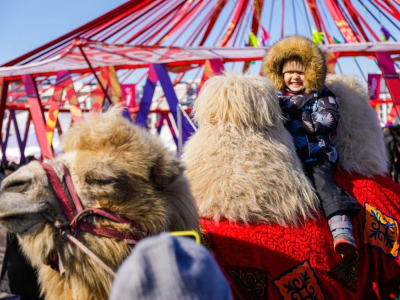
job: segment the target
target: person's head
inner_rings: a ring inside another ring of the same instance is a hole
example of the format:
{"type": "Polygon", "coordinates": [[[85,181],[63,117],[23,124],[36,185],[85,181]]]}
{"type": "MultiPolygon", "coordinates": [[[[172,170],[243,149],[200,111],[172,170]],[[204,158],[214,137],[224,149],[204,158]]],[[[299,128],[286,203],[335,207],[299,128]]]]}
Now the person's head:
{"type": "Polygon", "coordinates": [[[321,90],[324,86],[326,78],[327,67],[324,55],[318,46],[308,38],[296,35],[284,38],[275,43],[268,51],[263,60],[263,73],[272,83],[277,90],[283,91],[287,88],[293,91],[297,92],[303,89],[305,93],[315,92],[321,90]],[[298,71],[297,74],[293,71],[298,71]]]}
{"type": "Polygon", "coordinates": [[[396,126],[393,126],[393,125],[389,127],[389,129],[390,133],[394,135],[397,134],[397,130],[396,126]]]}
{"type": "Polygon", "coordinates": [[[302,92],[305,88],[305,68],[300,58],[294,57],[284,61],[282,68],[282,73],[285,85],[290,91],[297,92],[302,92]]]}
{"type": "Polygon", "coordinates": [[[30,163],[32,161],[36,160],[35,156],[31,155],[30,155],[26,157],[26,163],[30,163]]]}
{"type": "Polygon", "coordinates": [[[115,278],[109,300],[117,300],[134,299],[138,300],[157,299],[171,300],[180,299],[186,300],[193,299],[212,299],[229,300],[233,298],[228,282],[214,258],[205,247],[186,237],[174,237],[164,233],[157,236],[149,237],[142,240],[137,244],[130,255],[120,267],[115,278]]]}

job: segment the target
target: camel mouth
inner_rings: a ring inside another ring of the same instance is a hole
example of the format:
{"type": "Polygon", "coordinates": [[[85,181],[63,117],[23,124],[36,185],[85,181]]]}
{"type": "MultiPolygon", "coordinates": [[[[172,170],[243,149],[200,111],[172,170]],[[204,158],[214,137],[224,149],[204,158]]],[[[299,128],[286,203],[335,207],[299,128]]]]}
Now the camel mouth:
{"type": "Polygon", "coordinates": [[[0,225],[4,226],[8,231],[21,235],[26,233],[38,225],[46,223],[47,219],[41,214],[47,210],[43,208],[43,210],[35,212],[19,212],[14,214],[10,214],[4,215],[0,217],[0,225]]]}
{"type": "Polygon", "coordinates": [[[19,220],[22,221],[25,219],[28,219],[34,216],[41,216],[45,211],[44,209],[43,211],[39,211],[34,213],[30,212],[19,212],[15,214],[11,214],[5,215],[0,217],[0,222],[17,221],[19,220]]]}
{"type": "Polygon", "coordinates": [[[28,219],[33,215],[39,215],[46,212],[46,211],[51,210],[51,206],[47,203],[40,203],[30,204],[23,201],[19,201],[18,197],[14,197],[14,202],[15,206],[12,206],[7,203],[4,205],[0,205],[1,210],[0,211],[0,221],[5,220],[9,220],[17,218],[23,219],[27,218],[28,219]]]}

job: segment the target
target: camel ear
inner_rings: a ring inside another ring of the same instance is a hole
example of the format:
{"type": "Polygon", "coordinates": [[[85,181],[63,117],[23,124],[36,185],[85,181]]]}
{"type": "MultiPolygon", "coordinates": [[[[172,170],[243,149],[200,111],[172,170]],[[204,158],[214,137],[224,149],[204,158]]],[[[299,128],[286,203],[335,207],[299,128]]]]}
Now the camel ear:
{"type": "Polygon", "coordinates": [[[157,188],[162,190],[168,187],[179,175],[183,173],[184,169],[183,165],[179,161],[179,160],[175,158],[165,157],[160,157],[155,164],[151,169],[150,174],[150,181],[154,183],[157,188]]]}

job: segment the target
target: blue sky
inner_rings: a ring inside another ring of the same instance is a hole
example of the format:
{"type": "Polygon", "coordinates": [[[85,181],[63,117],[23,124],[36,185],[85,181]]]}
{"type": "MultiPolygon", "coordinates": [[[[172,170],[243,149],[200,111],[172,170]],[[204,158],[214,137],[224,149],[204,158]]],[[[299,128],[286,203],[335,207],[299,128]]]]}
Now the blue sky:
{"type": "Polygon", "coordinates": [[[126,0],[0,0],[0,65],[36,48],[90,21],[122,4],[126,0]]]}
{"type": "MultiPolygon", "coordinates": [[[[88,22],[122,4],[126,0],[10,0],[0,0],[0,65],[52,40],[88,22]]],[[[285,35],[298,33],[308,35],[310,30],[305,18],[303,0],[286,0],[285,35]],[[296,23],[293,13],[293,6],[296,12],[296,23]]],[[[266,30],[270,30],[272,41],[276,41],[280,36],[280,28],[282,5],[282,0],[274,0],[274,10],[272,22],[270,28],[269,23],[272,0],[266,0],[262,20],[267,20],[263,24],[266,30]]],[[[343,73],[356,75],[362,78],[368,73],[373,73],[377,71],[376,64],[371,59],[362,58],[357,60],[364,72],[362,76],[353,58],[345,58],[340,60],[340,66],[343,73]]],[[[356,1],[352,1],[366,19],[379,31],[378,27],[370,17],[366,16],[366,12],[356,1]]],[[[332,22],[327,21],[327,26],[336,38],[341,39],[340,33],[336,29],[332,22]]],[[[330,19],[326,11],[321,11],[322,15],[330,19]]],[[[229,0],[228,5],[234,5],[235,0],[229,0]]],[[[323,1],[317,0],[318,5],[323,1]]],[[[390,25],[385,25],[390,30],[390,25]]],[[[336,72],[340,73],[338,67],[336,72]]],[[[379,15],[380,20],[383,17],[379,15]]]]}

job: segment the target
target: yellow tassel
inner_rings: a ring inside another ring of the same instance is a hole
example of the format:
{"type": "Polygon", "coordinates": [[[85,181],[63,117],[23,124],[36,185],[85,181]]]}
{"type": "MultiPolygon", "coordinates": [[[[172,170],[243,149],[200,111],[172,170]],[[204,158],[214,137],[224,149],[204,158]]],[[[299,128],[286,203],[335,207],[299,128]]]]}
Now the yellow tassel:
{"type": "Polygon", "coordinates": [[[249,34],[250,40],[250,46],[257,47],[261,44],[260,43],[257,38],[256,35],[254,35],[250,30],[249,34]]]}
{"type": "Polygon", "coordinates": [[[322,32],[315,31],[317,30],[313,28],[312,31],[312,39],[315,44],[320,45],[324,40],[324,33],[322,32]]]}

